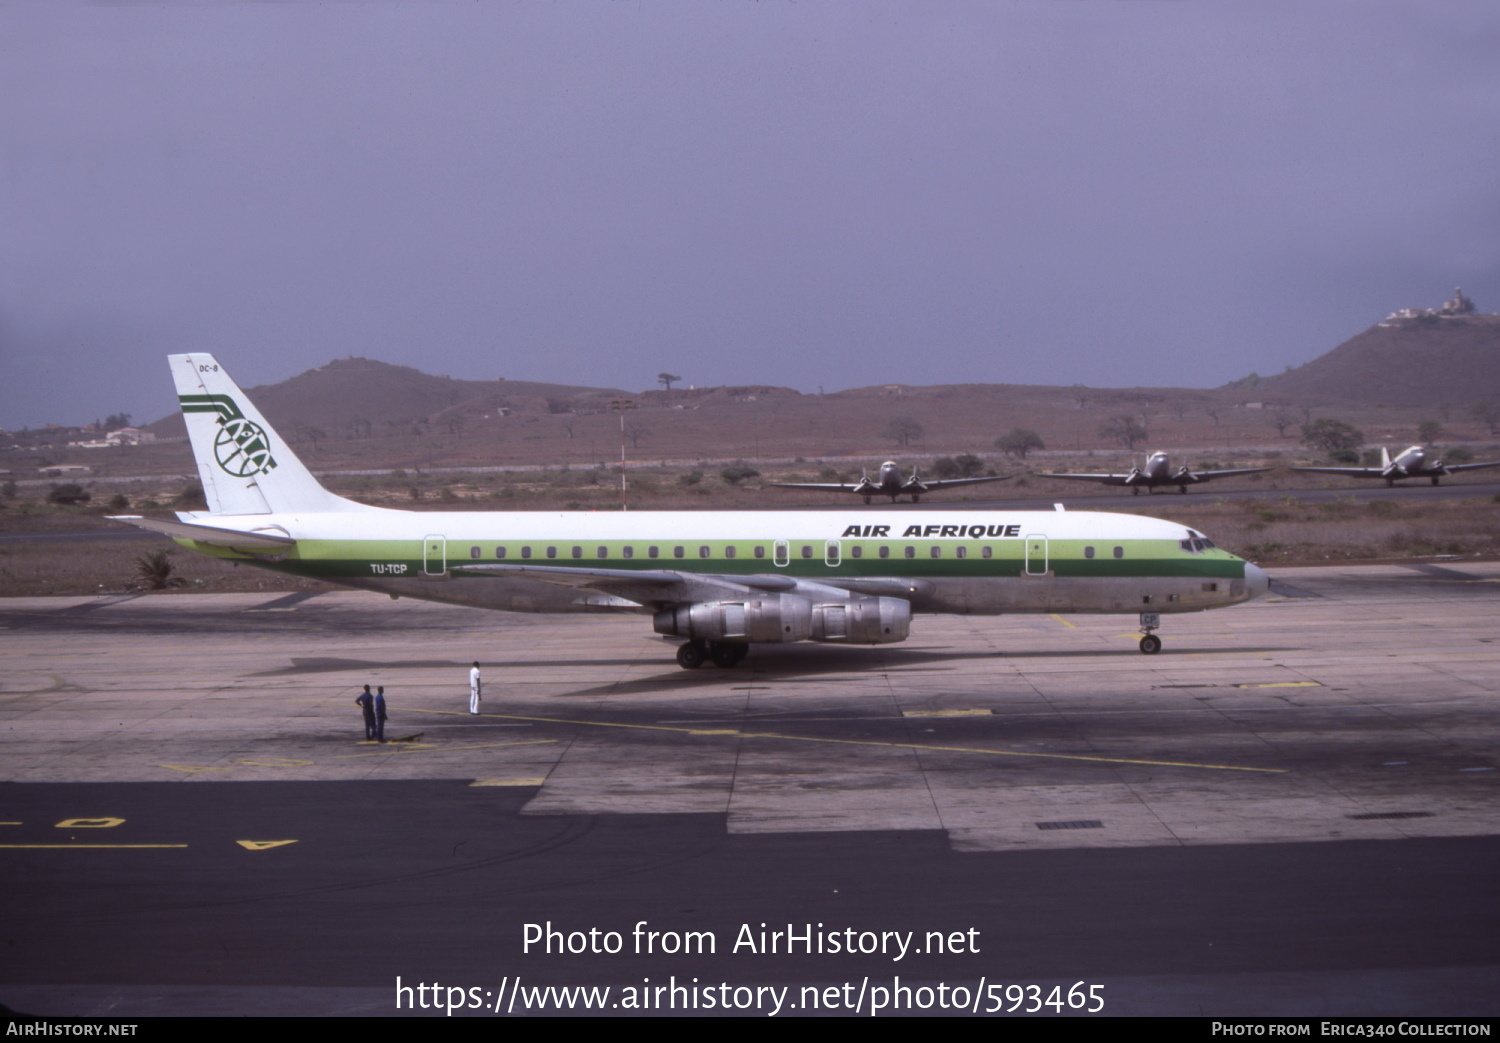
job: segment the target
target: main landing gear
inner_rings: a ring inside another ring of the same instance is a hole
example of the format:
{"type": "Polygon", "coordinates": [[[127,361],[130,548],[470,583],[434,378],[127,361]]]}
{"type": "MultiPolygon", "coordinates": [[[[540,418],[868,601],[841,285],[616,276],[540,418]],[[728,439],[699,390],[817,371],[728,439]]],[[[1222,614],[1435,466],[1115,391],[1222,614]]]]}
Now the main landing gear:
{"type": "Polygon", "coordinates": [[[1161,639],[1152,632],[1160,627],[1159,613],[1149,612],[1141,612],[1140,617],[1140,624],[1144,632],[1139,644],[1140,651],[1144,654],[1152,655],[1160,651],[1162,644],[1161,639]]]}
{"type": "Polygon", "coordinates": [[[694,640],[680,646],[676,656],[679,665],[686,669],[697,669],[707,661],[712,661],[717,667],[730,668],[738,664],[748,652],[748,644],[736,642],[694,640]]]}

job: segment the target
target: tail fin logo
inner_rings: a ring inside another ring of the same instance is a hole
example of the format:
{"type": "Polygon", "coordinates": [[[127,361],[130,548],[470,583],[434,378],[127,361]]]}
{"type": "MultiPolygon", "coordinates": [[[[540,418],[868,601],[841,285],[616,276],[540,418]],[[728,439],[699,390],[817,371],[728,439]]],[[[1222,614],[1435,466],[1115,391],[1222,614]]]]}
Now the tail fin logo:
{"type": "Polygon", "coordinates": [[[276,467],[276,462],[271,454],[269,437],[261,426],[245,418],[232,398],[224,395],[181,395],[180,402],[184,413],[205,412],[217,414],[220,427],[214,441],[214,454],[216,462],[227,473],[235,477],[246,478],[271,471],[276,467]]]}

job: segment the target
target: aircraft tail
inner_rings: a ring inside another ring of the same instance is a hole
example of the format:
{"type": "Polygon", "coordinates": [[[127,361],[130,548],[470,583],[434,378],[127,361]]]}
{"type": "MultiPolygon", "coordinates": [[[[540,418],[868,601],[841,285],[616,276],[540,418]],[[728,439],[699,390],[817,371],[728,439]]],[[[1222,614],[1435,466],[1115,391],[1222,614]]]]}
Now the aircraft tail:
{"type": "Polygon", "coordinates": [[[211,354],[197,353],[168,356],[209,510],[216,514],[240,515],[297,512],[356,511],[370,509],[326,491],[300,461],[211,354]]]}
{"type": "Polygon", "coordinates": [[[1389,454],[1388,447],[1382,445],[1381,450],[1381,466],[1383,470],[1388,470],[1391,465],[1391,460],[1389,454]]]}

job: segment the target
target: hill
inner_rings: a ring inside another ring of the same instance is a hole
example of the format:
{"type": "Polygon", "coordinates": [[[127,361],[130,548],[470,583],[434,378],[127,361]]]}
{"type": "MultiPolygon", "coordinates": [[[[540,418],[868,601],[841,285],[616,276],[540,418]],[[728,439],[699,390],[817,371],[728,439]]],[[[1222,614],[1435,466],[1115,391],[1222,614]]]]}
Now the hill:
{"type": "MultiPolygon", "coordinates": [[[[247,389],[248,394],[270,421],[289,433],[314,426],[324,434],[363,437],[386,432],[387,428],[424,423],[455,423],[474,415],[494,415],[509,411],[542,412],[565,409],[559,403],[598,398],[606,409],[610,398],[624,395],[620,390],[520,381],[471,381],[427,374],[413,368],[353,356],[335,360],[279,383],[247,389]]],[[[174,413],[148,426],[159,437],[186,434],[180,413],[174,413]]]]}
{"type": "Polygon", "coordinates": [[[1261,380],[1245,393],[1262,396],[1288,396],[1303,401],[1353,402],[1368,405],[1424,407],[1463,406],[1500,398],[1500,314],[1443,314],[1439,312],[1407,310],[1365,330],[1312,361],[1281,374],[1261,380]]]}

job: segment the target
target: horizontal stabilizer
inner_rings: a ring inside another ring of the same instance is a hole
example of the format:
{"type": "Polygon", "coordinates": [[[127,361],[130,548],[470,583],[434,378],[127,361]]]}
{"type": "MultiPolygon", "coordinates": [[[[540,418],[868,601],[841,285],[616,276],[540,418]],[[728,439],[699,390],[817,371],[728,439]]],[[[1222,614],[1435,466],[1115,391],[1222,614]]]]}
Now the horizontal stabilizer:
{"type": "Polygon", "coordinates": [[[246,551],[283,551],[295,546],[296,540],[278,531],[246,532],[198,524],[134,516],[113,516],[108,519],[124,522],[177,539],[187,539],[211,545],[246,551]]]}

